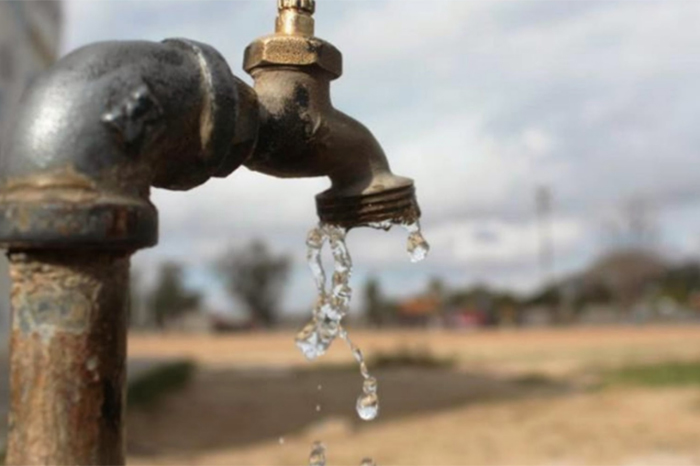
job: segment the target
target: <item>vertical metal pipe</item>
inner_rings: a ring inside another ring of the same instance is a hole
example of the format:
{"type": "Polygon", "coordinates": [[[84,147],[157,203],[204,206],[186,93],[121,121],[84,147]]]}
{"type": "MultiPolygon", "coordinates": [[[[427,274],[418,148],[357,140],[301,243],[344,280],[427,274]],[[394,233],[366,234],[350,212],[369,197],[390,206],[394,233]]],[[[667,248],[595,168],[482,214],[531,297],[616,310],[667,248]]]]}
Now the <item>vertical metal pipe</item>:
{"type": "Polygon", "coordinates": [[[126,333],[128,308],[129,254],[97,251],[42,251],[10,252],[10,274],[12,279],[11,392],[10,423],[7,458],[7,464],[70,464],[113,465],[124,464],[124,429],[126,333]]]}

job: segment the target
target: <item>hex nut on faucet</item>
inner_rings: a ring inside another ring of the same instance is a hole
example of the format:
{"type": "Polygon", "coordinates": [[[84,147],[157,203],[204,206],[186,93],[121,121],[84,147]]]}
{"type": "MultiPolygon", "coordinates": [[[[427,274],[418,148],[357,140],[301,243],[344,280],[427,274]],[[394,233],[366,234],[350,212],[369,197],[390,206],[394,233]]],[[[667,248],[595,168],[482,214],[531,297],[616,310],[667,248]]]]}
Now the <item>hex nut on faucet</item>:
{"type": "Polygon", "coordinates": [[[339,78],[342,74],[343,69],[341,52],[331,44],[319,38],[288,35],[271,35],[259,39],[252,43],[245,52],[244,70],[249,73],[255,68],[269,66],[310,66],[315,65],[329,73],[335,79],[339,78]]]}

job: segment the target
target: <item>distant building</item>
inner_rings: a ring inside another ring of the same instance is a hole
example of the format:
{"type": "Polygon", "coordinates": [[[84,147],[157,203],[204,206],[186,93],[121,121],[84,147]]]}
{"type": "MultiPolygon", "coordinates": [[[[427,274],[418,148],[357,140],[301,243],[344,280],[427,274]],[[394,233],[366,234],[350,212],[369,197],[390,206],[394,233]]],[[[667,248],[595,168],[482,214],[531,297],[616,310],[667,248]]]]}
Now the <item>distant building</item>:
{"type": "MultiPolygon", "coordinates": [[[[8,123],[24,88],[31,81],[57,58],[61,25],[61,5],[59,1],[0,1],[0,148],[4,140],[3,136],[8,127],[8,123]]],[[[9,325],[9,288],[6,259],[0,255],[0,333],[5,339],[9,325]]]]}
{"type": "Polygon", "coordinates": [[[431,296],[420,296],[399,303],[397,309],[397,320],[400,325],[422,327],[430,326],[435,324],[439,324],[441,307],[440,301],[437,297],[431,296]]]}
{"type": "Polygon", "coordinates": [[[444,320],[445,327],[451,329],[473,329],[485,326],[487,323],[487,317],[484,311],[478,309],[466,307],[467,308],[454,308],[447,310],[444,320]]]}

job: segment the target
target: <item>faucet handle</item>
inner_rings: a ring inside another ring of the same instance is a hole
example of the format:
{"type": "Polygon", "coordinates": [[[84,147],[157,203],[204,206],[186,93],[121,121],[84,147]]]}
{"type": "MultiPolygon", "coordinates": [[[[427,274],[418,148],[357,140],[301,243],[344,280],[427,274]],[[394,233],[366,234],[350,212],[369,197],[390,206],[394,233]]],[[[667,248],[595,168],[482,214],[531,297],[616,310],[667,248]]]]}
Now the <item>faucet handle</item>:
{"type": "Polygon", "coordinates": [[[314,20],[313,15],[315,11],[315,0],[278,0],[278,15],[275,29],[277,34],[310,37],[314,36],[314,20]]]}
{"type": "Polygon", "coordinates": [[[304,12],[310,15],[313,15],[315,11],[315,0],[278,0],[278,12],[287,9],[291,9],[299,11],[304,12]]]}

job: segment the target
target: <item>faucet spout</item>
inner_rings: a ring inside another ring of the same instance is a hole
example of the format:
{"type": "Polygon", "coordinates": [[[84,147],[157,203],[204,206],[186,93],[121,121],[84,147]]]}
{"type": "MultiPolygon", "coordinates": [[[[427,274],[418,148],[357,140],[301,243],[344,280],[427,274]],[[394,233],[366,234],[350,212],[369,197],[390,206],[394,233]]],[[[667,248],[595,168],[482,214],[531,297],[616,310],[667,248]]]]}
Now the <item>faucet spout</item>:
{"type": "Polygon", "coordinates": [[[329,177],[332,186],[316,197],[317,211],[321,221],[349,228],[391,221],[395,223],[414,223],[420,215],[412,180],[392,174],[384,151],[374,135],[361,123],[333,107],[330,94],[330,82],[342,76],[342,54],[332,44],[313,36],[314,0],[280,0],[276,33],[256,40],[246,50],[244,68],[253,77],[260,108],[260,126],[256,150],[244,165],[253,170],[279,177],[329,177]]]}

